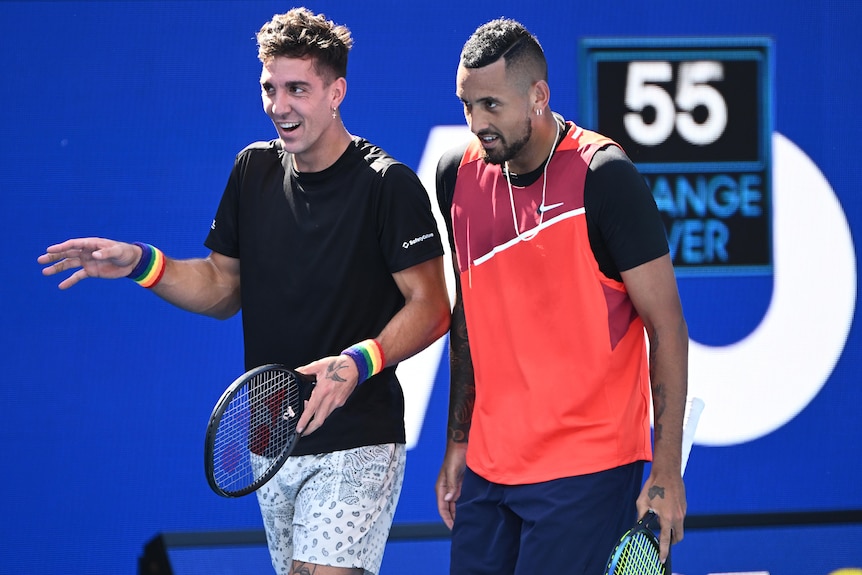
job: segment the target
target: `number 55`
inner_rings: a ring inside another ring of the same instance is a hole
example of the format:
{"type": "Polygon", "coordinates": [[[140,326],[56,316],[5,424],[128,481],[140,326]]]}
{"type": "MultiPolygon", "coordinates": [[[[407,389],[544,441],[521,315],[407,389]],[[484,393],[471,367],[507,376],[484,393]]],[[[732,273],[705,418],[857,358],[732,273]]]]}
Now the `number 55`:
{"type": "Polygon", "coordinates": [[[637,143],[648,146],[654,146],[665,142],[675,128],[681,137],[691,144],[703,146],[715,142],[723,133],[727,125],[727,106],[720,92],[706,82],[723,80],[723,67],[719,61],[692,61],[679,63],[676,96],[674,101],[668,92],[656,84],[673,81],[673,68],[668,61],[637,61],[629,63],[626,84],[625,104],[631,112],[624,115],[624,125],[631,138],[637,143]],[[707,119],[702,123],[696,122],[691,114],[698,105],[707,109],[707,119]],[[644,122],[642,113],[647,106],[655,109],[655,120],[648,124],[644,122]]]}

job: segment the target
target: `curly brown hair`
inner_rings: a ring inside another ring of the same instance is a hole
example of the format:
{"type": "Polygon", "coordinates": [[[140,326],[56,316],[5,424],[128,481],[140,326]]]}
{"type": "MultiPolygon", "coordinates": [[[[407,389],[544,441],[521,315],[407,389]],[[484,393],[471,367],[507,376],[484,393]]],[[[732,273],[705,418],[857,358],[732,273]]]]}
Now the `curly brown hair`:
{"type": "Polygon", "coordinates": [[[347,70],[348,54],[353,44],[350,30],[345,26],[336,24],[321,14],[315,14],[306,8],[295,8],[285,13],[274,15],[270,21],[263,25],[256,35],[259,60],[264,63],[277,56],[292,58],[312,58],[318,74],[329,81],[346,76],[347,70]]]}

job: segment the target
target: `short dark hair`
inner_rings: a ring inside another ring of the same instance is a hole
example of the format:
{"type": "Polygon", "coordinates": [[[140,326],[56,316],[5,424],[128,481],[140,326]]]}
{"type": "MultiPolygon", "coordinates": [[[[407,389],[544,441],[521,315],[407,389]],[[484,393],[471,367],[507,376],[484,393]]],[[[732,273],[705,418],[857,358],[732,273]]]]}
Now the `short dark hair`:
{"type": "Polygon", "coordinates": [[[258,47],[258,58],[264,63],[277,56],[283,56],[291,58],[312,58],[318,74],[330,81],[340,77],[346,77],[347,69],[348,55],[353,43],[350,31],[346,26],[336,24],[321,14],[315,14],[305,8],[295,8],[283,14],[277,14],[259,30],[256,36],[258,47]]]}
{"type": "Polygon", "coordinates": [[[507,72],[514,69],[525,74],[530,83],[540,80],[547,80],[547,64],[543,50],[537,38],[520,23],[509,18],[499,18],[482,25],[473,33],[464,45],[461,54],[461,65],[467,68],[482,68],[504,58],[507,72]]]}

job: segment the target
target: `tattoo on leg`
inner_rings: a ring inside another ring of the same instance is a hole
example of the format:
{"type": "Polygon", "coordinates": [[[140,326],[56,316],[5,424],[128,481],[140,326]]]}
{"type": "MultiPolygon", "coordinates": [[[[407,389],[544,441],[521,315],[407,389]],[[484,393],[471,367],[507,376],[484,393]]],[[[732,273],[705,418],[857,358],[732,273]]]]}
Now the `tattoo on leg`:
{"type": "Polygon", "coordinates": [[[294,561],[291,570],[291,575],[312,575],[316,570],[317,565],[303,562],[294,561]]]}
{"type": "Polygon", "coordinates": [[[320,566],[323,573],[332,573],[334,569],[335,572],[354,575],[360,575],[364,572],[364,568],[337,568],[322,566],[318,564],[302,562],[303,561],[293,560],[289,575],[314,575],[320,566]]]}

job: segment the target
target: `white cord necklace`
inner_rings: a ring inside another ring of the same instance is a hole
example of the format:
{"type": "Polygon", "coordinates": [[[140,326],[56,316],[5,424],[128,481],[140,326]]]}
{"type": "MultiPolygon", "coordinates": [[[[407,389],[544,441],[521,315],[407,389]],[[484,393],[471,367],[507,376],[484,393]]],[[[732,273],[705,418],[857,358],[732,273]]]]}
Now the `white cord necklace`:
{"type": "MultiPolygon", "coordinates": [[[[540,222],[529,232],[521,233],[518,224],[513,194],[513,189],[510,176],[508,161],[504,162],[505,175],[507,183],[513,220],[515,235],[519,240],[524,241],[530,240],[536,236],[543,222],[544,214],[544,210],[540,210],[540,222]]],[[[560,126],[559,122],[555,117],[554,121],[556,129],[556,133],[547,160],[544,165],[543,174],[542,201],[540,207],[545,206],[547,179],[547,170],[556,147],[560,132],[560,126]]]]}

